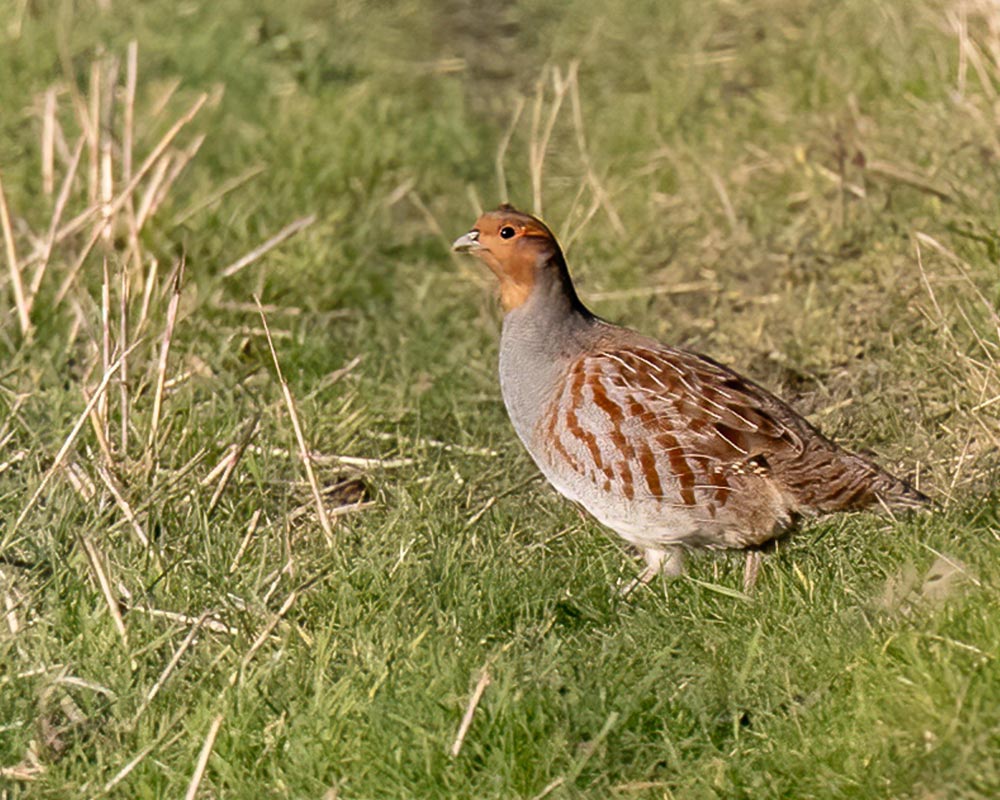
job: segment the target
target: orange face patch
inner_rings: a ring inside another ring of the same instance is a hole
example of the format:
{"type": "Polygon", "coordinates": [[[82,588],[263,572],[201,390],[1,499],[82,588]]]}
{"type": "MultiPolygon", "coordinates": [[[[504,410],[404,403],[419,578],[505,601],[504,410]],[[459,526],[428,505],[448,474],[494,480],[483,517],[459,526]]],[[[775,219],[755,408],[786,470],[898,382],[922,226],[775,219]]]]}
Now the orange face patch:
{"type": "Polygon", "coordinates": [[[500,283],[501,304],[506,312],[523,305],[531,294],[536,282],[537,273],[557,245],[552,234],[542,222],[532,216],[519,212],[508,206],[503,206],[498,210],[485,213],[478,219],[470,235],[475,234],[475,248],[468,250],[483,261],[497,277],[500,283]]]}

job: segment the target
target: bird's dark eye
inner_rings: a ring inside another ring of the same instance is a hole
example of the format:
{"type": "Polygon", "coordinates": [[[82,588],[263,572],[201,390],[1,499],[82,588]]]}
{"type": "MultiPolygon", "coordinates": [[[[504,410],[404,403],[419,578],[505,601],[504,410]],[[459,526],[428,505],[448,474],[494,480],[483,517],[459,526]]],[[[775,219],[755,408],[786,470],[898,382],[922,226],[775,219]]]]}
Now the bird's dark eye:
{"type": "Polygon", "coordinates": [[[502,239],[509,239],[513,237],[516,232],[514,228],[510,226],[505,226],[500,229],[499,234],[502,239]]]}

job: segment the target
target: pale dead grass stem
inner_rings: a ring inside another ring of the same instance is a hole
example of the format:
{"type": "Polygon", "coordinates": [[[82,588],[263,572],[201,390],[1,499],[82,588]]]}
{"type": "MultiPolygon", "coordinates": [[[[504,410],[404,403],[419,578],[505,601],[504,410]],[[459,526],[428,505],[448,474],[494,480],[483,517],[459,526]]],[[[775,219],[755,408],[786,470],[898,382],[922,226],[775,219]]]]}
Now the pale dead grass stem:
{"type": "Polygon", "coordinates": [[[551,76],[553,87],[553,97],[543,125],[542,120],[546,97],[544,73],[537,83],[534,103],[532,107],[529,146],[529,171],[532,189],[533,212],[541,216],[543,212],[542,197],[542,181],[544,165],[550,139],[562,105],[571,86],[578,62],[572,62],[566,77],[556,65],[551,68],[551,76]]]}
{"type": "MultiPolygon", "coordinates": [[[[106,463],[111,464],[114,459],[110,449],[110,444],[107,438],[104,425],[102,422],[98,409],[101,403],[98,403],[89,415],[89,420],[97,441],[98,447],[106,463]]],[[[87,391],[84,387],[81,391],[85,401],[89,400],[89,396],[87,391]]]]}
{"type": "MultiPolygon", "coordinates": [[[[572,128],[582,169],[580,182],[563,226],[564,231],[562,239],[567,250],[598,211],[603,209],[614,232],[622,238],[626,233],[625,226],[611,199],[610,193],[594,168],[589,151],[579,86],[579,60],[573,60],[563,69],[553,65],[545,68],[536,83],[531,109],[528,137],[528,158],[529,176],[532,189],[532,212],[543,217],[543,175],[552,137],[562,109],[568,96],[572,128]],[[589,193],[590,203],[579,219],[577,213],[582,199],[589,193]]],[[[495,160],[495,169],[499,196],[505,204],[509,199],[505,166],[506,157],[527,101],[519,95],[509,124],[498,145],[495,160]]]]}
{"type": "Polygon", "coordinates": [[[450,749],[450,754],[453,758],[459,755],[463,746],[464,742],[472,723],[475,712],[487,688],[491,682],[491,678],[487,666],[481,670],[480,676],[470,698],[460,723],[456,736],[450,749]]]}
{"type": "Polygon", "coordinates": [[[30,317],[22,279],[21,266],[18,261],[10,218],[8,206],[1,178],[0,179],[0,227],[3,233],[6,257],[10,275],[15,304],[22,335],[27,336],[30,329],[30,317]]]}
{"type": "Polygon", "coordinates": [[[176,321],[185,266],[185,260],[182,256],[175,268],[172,280],[172,291],[168,305],[164,332],[162,337],[157,370],[156,387],[154,392],[153,407],[147,440],[145,457],[148,468],[152,468],[156,458],[156,448],[159,425],[170,346],[176,321]]]}
{"type": "Polygon", "coordinates": [[[239,567],[242,558],[248,548],[253,537],[257,530],[263,511],[259,506],[254,511],[248,524],[246,532],[230,565],[228,571],[230,575],[234,574],[239,567]]]}
{"type": "Polygon", "coordinates": [[[212,752],[216,738],[224,720],[224,714],[219,714],[213,719],[205,738],[193,773],[185,795],[185,800],[195,800],[212,752]]]}
{"type": "Polygon", "coordinates": [[[276,234],[259,246],[225,268],[221,273],[222,277],[230,277],[236,274],[291,237],[313,224],[317,218],[316,214],[312,214],[296,220],[283,228],[276,234]]]}
{"type": "Polygon", "coordinates": [[[20,450],[12,452],[8,459],[0,463],[0,474],[1,474],[26,458],[28,454],[28,450],[20,450]]]}
{"type": "Polygon", "coordinates": [[[474,184],[470,183],[466,185],[466,193],[477,219],[483,212],[483,205],[477,189],[474,184]]]}
{"type": "MultiPolygon", "coordinates": [[[[366,501],[360,500],[356,502],[344,504],[327,511],[329,518],[334,519],[360,511],[366,510],[375,507],[376,503],[373,501],[366,501]]],[[[288,523],[293,523],[308,513],[311,505],[303,505],[289,511],[286,519],[288,523]]]]}
{"type": "Polygon", "coordinates": [[[210,616],[210,612],[205,611],[193,624],[165,667],[156,680],[146,693],[140,705],[132,719],[131,726],[134,729],[142,716],[171,676],[186,652],[194,643],[203,626],[210,616]]]}
{"type": "Polygon", "coordinates": [[[90,538],[82,532],[78,532],[78,538],[85,552],[88,561],[96,579],[117,631],[126,650],[128,650],[128,637],[118,600],[113,591],[105,566],[105,558],[90,538]]]}
{"type": "Polygon", "coordinates": [[[566,779],[563,775],[555,779],[548,784],[537,794],[533,796],[532,800],[542,800],[550,795],[554,791],[565,783],[566,779]]]}
{"type": "Polygon", "coordinates": [[[43,102],[42,123],[41,160],[42,182],[43,192],[49,196],[54,192],[54,178],[55,120],[57,101],[56,91],[54,87],[50,87],[45,93],[43,102]]]}
{"type": "MultiPolygon", "coordinates": [[[[192,105],[171,127],[149,154],[140,167],[117,195],[108,204],[94,204],[60,228],[52,239],[53,244],[60,242],[81,229],[99,213],[112,218],[130,200],[141,181],[152,168],[159,163],[167,149],[180,132],[198,113],[208,98],[208,94],[201,94],[192,105]]],[[[99,221],[94,227],[86,246],[82,249],[72,267],[65,276],[55,296],[54,305],[59,305],[75,282],[78,274],[90,251],[100,238],[104,229],[104,223],[99,221]]],[[[28,262],[41,258],[44,250],[37,250],[28,262]]]]}
{"type": "Polygon", "coordinates": [[[731,233],[734,237],[740,235],[742,230],[734,208],[724,183],[721,178],[714,170],[706,169],[710,181],[719,199],[731,233]]]}
{"type": "Polygon", "coordinates": [[[166,198],[175,182],[200,149],[206,138],[204,134],[198,134],[187,148],[172,158],[166,159],[162,163],[169,164],[169,169],[160,183],[155,186],[150,186],[143,199],[143,211],[137,216],[136,227],[140,229],[155,215],[166,198]]]}
{"type": "Polygon", "coordinates": [[[865,167],[866,174],[876,178],[880,178],[890,182],[908,186],[919,191],[932,195],[945,202],[950,202],[954,199],[948,190],[934,183],[929,179],[921,175],[913,168],[902,166],[883,160],[869,160],[865,167]]]}
{"type": "MultiPolygon", "coordinates": [[[[312,462],[290,389],[284,378],[265,315],[261,307],[260,314],[267,338],[269,348],[299,449],[299,453],[312,491],[318,517],[328,545],[332,547],[334,540],[332,526],[330,522],[320,489],[312,466],[312,462]]],[[[254,301],[260,306],[259,299],[254,295],[254,301]]]]}
{"type": "Polygon", "coordinates": [[[200,617],[196,617],[178,612],[154,608],[148,605],[138,604],[127,606],[129,614],[140,613],[153,618],[165,620],[172,623],[188,626],[197,625],[212,632],[235,636],[239,633],[238,629],[216,618],[209,613],[200,617]]]}
{"type": "MultiPolygon", "coordinates": [[[[128,370],[128,358],[123,358],[119,374],[120,438],[120,452],[123,458],[128,454],[130,405],[129,401],[128,370]]],[[[123,264],[120,268],[119,295],[119,347],[124,349],[128,347],[129,294],[130,287],[127,267],[123,264]]]]}
{"type": "Polygon", "coordinates": [[[111,494],[116,504],[129,524],[140,544],[149,551],[150,541],[143,529],[136,514],[124,496],[124,492],[112,474],[103,465],[97,464],[95,468],[99,476],[111,494]]]}
{"type": "Polygon", "coordinates": [[[61,303],[76,281],[77,276],[90,254],[92,250],[100,238],[101,234],[102,226],[98,224],[93,227],[90,235],[85,245],[80,250],[70,269],[64,277],[56,294],[54,305],[59,305],[61,303]]]}
{"type": "Polygon", "coordinates": [[[104,393],[109,383],[116,373],[127,353],[137,346],[137,341],[112,364],[104,374],[97,388],[87,404],[84,410],[77,419],[38,486],[22,509],[14,523],[8,530],[4,539],[4,545],[15,534],[42,494],[56,472],[60,468],[99,399],[104,393]]]}
{"type": "Polygon", "coordinates": [[[269,621],[260,631],[241,661],[239,667],[231,673],[228,684],[231,687],[235,686],[243,673],[253,660],[257,652],[269,638],[276,627],[280,624],[297,600],[302,590],[309,585],[308,583],[291,591],[286,597],[278,611],[274,613],[269,621]]]}
{"type": "Polygon", "coordinates": [[[159,732],[155,739],[129,760],[100,790],[97,796],[105,796],[126,778],[140,764],[153,752],[159,748],[167,749],[182,738],[187,730],[183,728],[175,732],[179,722],[190,714],[190,707],[186,705],[179,709],[159,727],[159,732]]]}
{"type": "Polygon", "coordinates": [[[1000,396],[1000,317],[970,276],[970,267],[956,254],[933,237],[923,232],[913,234],[916,259],[921,281],[934,312],[926,316],[943,342],[946,351],[941,365],[957,384],[976,394],[970,400],[954,399],[954,412],[965,421],[957,430],[949,430],[942,422],[941,427],[954,437],[961,435],[961,427],[966,427],[962,449],[952,460],[948,471],[950,479],[946,492],[950,500],[970,465],[974,464],[983,444],[976,442],[976,431],[987,437],[994,452],[1000,445],[1000,425],[996,414],[982,412],[993,405],[993,398],[1000,396]],[[959,297],[952,297],[947,310],[942,306],[949,298],[940,298],[928,273],[924,261],[923,247],[931,248],[958,272],[960,282],[970,291],[975,303],[982,307],[984,321],[990,334],[984,335],[981,324],[975,323],[959,297]],[[962,329],[972,338],[963,342],[959,337],[962,329]],[[955,326],[955,314],[965,325],[955,326]],[[989,339],[995,332],[996,340],[989,339]]]}
{"type": "Polygon", "coordinates": [[[610,223],[616,234],[620,237],[626,236],[626,229],[603,183],[598,179],[589,155],[579,90],[579,61],[572,61],[568,71],[572,118],[580,157],[586,172],[585,184],[590,186],[593,196],[593,204],[604,209],[610,223]]]}
{"type": "MultiPolygon", "coordinates": [[[[208,99],[208,94],[202,93],[182,116],[176,120],[145,159],[139,168],[110,204],[110,213],[116,213],[134,192],[141,181],[151,169],[155,166],[180,132],[197,115],[208,99]]],[[[101,210],[98,206],[91,206],[60,229],[56,239],[60,240],[78,231],[101,210]]]]}
{"type": "Polygon", "coordinates": [[[0,778],[23,783],[35,781],[45,773],[46,767],[41,762],[33,747],[29,747],[26,756],[19,764],[8,767],[0,767],[0,778]]]}
{"type": "Polygon", "coordinates": [[[159,270],[159,261],[154,256],[150,261],[143,288],[143,294],[138,318],[135,329],[135,337],[140,336],[144,330],[147,321],[153,293],[155,288],[159,270]]]}
{"type": "MultiPolygon", "coordinates": [[[[417,459],[408,457],[390,458],[375,458],[357,457],[344,455],[319,453],[310,450],[309,457],[313,464],[320,465],[334,464],[361,469],[391,469],[411,466],[418,463],[417,459]]],[[[291,458],[295,455],[286,448],[276,447],[263,447],[251,444],[250,449],[254,453],[267,454],[284,458],[291,458]]]]}
{"type": "Polygon", "coordinates": [[[958,4],[958,11],[948,10],[945,14],[945,20],[952,29],[958,40],[958,62],[956,76],[956,89],[959,96],[966,97],[968,86],[968,67],[972,65],[983,92],[992,102],[997,96],[996,82],[998,65],[990,61],[970,34],[968,14],[970,9],[980,12],[977,17],[997,13],[992,3],[974,3],[962,2],[958,4]]]}
{"type": "Polygon", "coordinates": [[[163,113],[176,93],[180,89],[181,83],[181,79],[176,77],[169,80],[163,88],[159,96],[153,101],[149,111],[149,118],[154,119],[163,113]]]}
{"type": "Polygon", "coordinates": [[[563,241],[564,251],[568,253],[576,239],[580,235],[596,214],[600,208],[600,199],[596,196],[592,197],[590,205],[573,228],[569,230],[569,222],[573,217],[586,190],[586,184],[584,180],[580,185],[571,205],[564,227],[568,232],[563,241]]]}
{"type": "Polygon", "coordinates": [[[99,796],[106,795],[120,783],[160,745],[172,728],[171,726],[162,731],[158,737],[153,740],[150,744],[143,748],[131,759],[109,780],[105,783],[100,792],[99,796]]]}
{"type": "Polygon", "coordinates": [[[137,229],[141,229],[150,215],[154,200],[166,178],[167,172],[170,167],[173,154],[167,154],[158,162],[151,173],[150,178],[142,195],[139,199],[135,215],[135,224],[137,229]]]}
{"type": "Polygon", "coordinates": [[[499,195],[502,203],[509,203],[509,196],[505,168],[505,160],[507,151],[525,106],[525,98],[519,95],[516,100],[516,104],[509,125],[499,143],[495,160],[495,168],[499,195]]]}
{"type": "MultiPolygon", "coordinates": [[[[103,371],[107,371],[111,356],[111,281],[106,253],[102,260],[101,311],[101,362],[103,371]]],[[[98,403],[95,410],[100,424],[102,448],[106,453],[109,463],[111,458],[107,443],[109,438],[108,421],[108,398],[105,394],[98,403]]]]}
{"type": "Polygon", "coordinates": [[[180,226],[202,211],[210,207],[231,192],[245,184],[266,170],[264,165],[258,164],[248,169],[239,175],[224,182],[213,192],[176,215],[172,221],[174,226],[180,226]]]}
{"type": "Polygon", "coordinates": [[[45,239],[40,257],[30,284],[29,291],[26,301],[29,316],[50,261],[52,251],[56,240],[58,228],[75,179],[82,155],[85,142],[85,138],[81,136],[75,148],[59,191],[52,215],[47,235],[45,239]]]}
{"type": "MultiPolygon", "coordinates": [[[[125,96],[123,106],[123,124],[121,154],[121,165],[122,179],[127,183],[131,180],[133,168],[135,115],[135,103],[138,73],[138,43],[134,40],[128,44],[126,59],[125,96]]],[[[128,231],[129,261],[136,270],[140,270],[143,262],[142,250],[139,238],[139,227],[136,215],[134,196],[129,196],[125,203],[124,208],[128,231]]],[[[127,427],[123,425],[123,437],[127,436],[127,427]]],[[[123,276],[127,276],[127,270],[122,266],[123,276]]],[[[123,452],[127,449],[123,443],[123,452]]]]}
{"type": "Polygon", "coordinates": [[[101,211],[99,204],[99,111],[101,95],[101,66],[102,60],[99,58],[90,63],[89,90],[87,94],[89,101],[86,114],[87,124],[84,129],[87,135],[88,168],[87,173],[87,195],[89,205],[101,211]]]}
{"type": "MultiPolygon", "coordinates": [[[[409,443],[416,445],[440,449],[446,452],[455,452],[472,456],[495,457],[499,455],[498,451],[487,448],[466,446],[447,442],[432,438],[417,437],[404,439],[409,443]]],[[[370,434],[375,438],[385,441],[398,441],[399,437],[393,434],[385,432],[374,432],[370,434]]]]}
{"type": "Polygon", "coordinates": [[[99,63],[99,80],[103,85],[100,95],[100,104],[97,128],[98,133],[99,177],[99,197],[101,205],[101,215],[103,223],[102,237],[106,244],[110,244],[112,236],[112,214],[109,206],[113,193],[112,126],[112,117],[119,64],[117,58],[111,57],[99,63]]]}
{"type": "Polygon", "coordinates": [[[122,164],[122,177],[126,182],[130,181],[132,174],[134,135],[135,103],[138,71],[138,42],[132,39],[127,46],[126,61],[125,97],[123,111],[122,164]]]}
{"type": "Polygon", "coordinates": [[[208,515],[214,511],[236,468],[245,451],[259,430],[260,414],[245,424],[236,442],[230,447],[220,463],[223,467],[215,489],[207,509],[208,515]]]}

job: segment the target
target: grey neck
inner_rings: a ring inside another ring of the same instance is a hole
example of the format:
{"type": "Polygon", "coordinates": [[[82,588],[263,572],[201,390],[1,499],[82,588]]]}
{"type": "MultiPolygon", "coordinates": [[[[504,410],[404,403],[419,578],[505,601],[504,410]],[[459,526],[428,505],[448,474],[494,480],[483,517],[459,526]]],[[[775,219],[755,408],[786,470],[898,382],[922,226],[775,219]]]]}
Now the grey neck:
{"type": "Polygon", "coordinates": [[[508,312],[504,318],[501,338],[499,373],[504,401],[515,429],[522,441],[531,449],[531,437],[541,415],[551,402],[557,385],[572,361],[585,351],[599,334],[600,321],[579,302],[570,283],[568,293],[560,275],[550,275],[550,280],[538,282],[528,299],[523,305],[508,312]]]}
{"type": "Polygon", "coordinates": [[[567,296],[561,286],[538,284],[525,303],[507,313],[503,319],[502,346],[514,346],[525,352],[537,353],[541,357],[557,361],[579,352],[580,340],[593,330],[597,319],[577,299],[575,295],[567,296]]]}

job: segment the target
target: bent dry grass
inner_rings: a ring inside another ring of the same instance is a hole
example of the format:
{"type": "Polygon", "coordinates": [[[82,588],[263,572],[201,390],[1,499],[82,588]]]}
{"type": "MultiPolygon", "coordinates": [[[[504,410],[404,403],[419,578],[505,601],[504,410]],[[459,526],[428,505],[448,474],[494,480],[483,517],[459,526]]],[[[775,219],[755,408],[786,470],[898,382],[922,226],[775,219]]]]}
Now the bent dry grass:
{"type": "Polygon", "coordinates": [[[670,8],[506,6],[489,27],[459,4],[316,9],[294,0],[278,8],[232,3],[179,10],[154,1],[133,10],[81,4],[70,16],[15,2],[0,38],[0,166],[0,230],[3,242],[0,396],[0,791],[4,796],[233,797],[993,797],[1000,786],[996,473],[1000,428],[1000,348],[995,101],[1000,84],[997,10],[989,3],[847,3],[806,13],[796,4],[673,3],[670,8]],[[627,553],[546,489],[509,430],[495,384],[496,312],[483,275],[446,255],[446,244],[499,199],[542,210],[565,242],[583,294],[601,314],[731,363],[787,396],[826,430],[910,476],[940,502],[931,516],[838,517],[813,523],[766,562],[756,594],[743,595],[736,556],[696,558],[690,575],[619,601],[610,588],[636,568],[627,553]]]}
{"type": "MultiPolygon", "coordinates": [[[[3,466],[34,460],[43,471],[39,480],[27,480],[20,510],[3,528],[6,622],[16,647],[37,621],[31,590],[72,579],[64,570],[79,568],[80,589],[100,599],[117,635],[127,673],[141,671],[129,629],[147,619],[165,621],[176,634],[187,631],[165,667],[145,691],[128,726],[133,731],[188,652],[208,632],[237,636],[239,629],[222,621],[224,610],[214,607],[194,615],[156,606],[154,586],[181,568],[154,510],[170,506],[197,513],[205,525],[228,513],[223,501],[230,482],[263,425],[281,425],[280,409],[273,403],[232,424],[213,428],[217,436],[200,441],[192,455],[182,447],[194,429],[176,430],[176,403],[198,404],[183,388],[210,370],[191,353],[185,363],[171,348],[187,318],[199,314],[199,297],[191,297],[183,253],[166,274],[142,245],[144,230],[167,200],[172,186],[194,158],[205,135],[196,133],[189,145],[173,146],[209,99],[203,93],[167,128],[132,175],[137,48],[130,44],[124,86],[114,82],[119,66],[111,57],[93,62],[89,96],[74,97],[73,112],[60,119],[59,98],[73,92],[46,91],[42,144],[43,184],[50,195],[54,184],[53,130],[64,139],[78,128],[80,141],[66,163],[53,213],[31,253],[19,259],[8,203],[0,196],[7,260],[21,342],[5,390],[9,405],[2,438],[14,456],[3,466]],[[45,398],[47,374],[31,374],[32,346],[44,337],[60,340],[64,351],[84,350],[73,381],[83,407],[53,457],[46,458],[40,445],[51,435],[23,423],[24,415],[45,398]],[[66,223],[75,201],[85,205],[66,223]],[[63,551],[56,564],[45,554],[63,551]],[[87,179],[80,169],[87,151],[87,179]],[[33,275],[26,289],[22,275],[33,275]]],[[[266,339],[313,503],[306,517],[302,507],[288,509],[282,523],[285,548],[261,555],[258,594],[229,600],[258,620],[244,630],[252,643],[237,661],[213,706],[223,707],[230,687],[240,685],[257,652],[269,641],[302,592],[323,574],[299,575],[292,528],[318,520],[330,547],[333,543],[332,516],[369,507],[358,467],[323,470],[322,488],[276,351],[264,307],[257,301],[262,329],[247,332],[266,339]]],[[[45,753],[86,717],[64,693],[52,718],[42,718],[46,740],[30,739],[20,765],[7,768],[4,775],[31,782],[43,774],[45,753]]],[[[120,692],[76,676],[69,664],[42,664],[36,672],[13,669],[4,682],[42,675],[116,701],[120,692]]],[[[227,570],[237,574],[241,560],[274,523],[259,506],[248,516],[247,531],[227,570]]],[[[185,796],[195,797],[226,713],[212,718],[185,796]]],[[[227,279],[312,222],[309,217],[290,226],[221,272],[227,279]]],[[[142,761],[134,758],[100,787],[101,794],[114,790],[142,761]]],[[[357,359],[326,380],[326,390],[350,373],[357,359]]],[[[175,713],[161,736],[183,721],[186,713],[175,713]]],[[[298,492],[293,478],[285,481],[290,498],[298,492]]],[[[164,114],[171,103],[162,98],[153,103],[164,114]]],[[[379,459],[352,462],[370,469],[379,459]]],[[[157,115],[140,106],[149,125],[157,115]]],[[[98,791],[98,785],[83,784],[84,791],[98,791]]]]}

